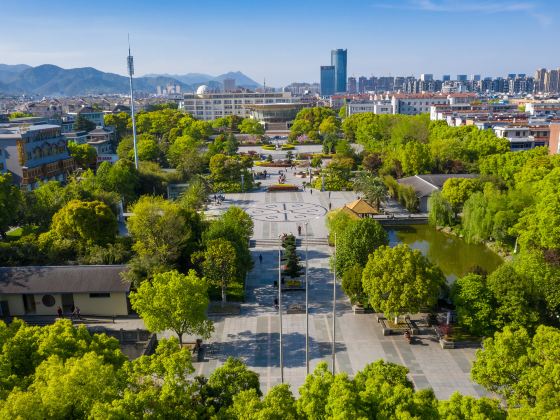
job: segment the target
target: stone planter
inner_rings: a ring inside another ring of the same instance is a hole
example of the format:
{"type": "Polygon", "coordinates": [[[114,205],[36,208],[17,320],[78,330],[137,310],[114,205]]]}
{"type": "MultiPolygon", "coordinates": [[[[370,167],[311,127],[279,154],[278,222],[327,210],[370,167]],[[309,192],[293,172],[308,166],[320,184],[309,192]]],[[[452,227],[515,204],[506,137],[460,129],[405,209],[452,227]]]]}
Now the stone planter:
{"type": "Polygon", "coordinates": [[[447,340],[443,338],[442,337],[439,341],[440,345],[442,348],[443,349],[454,349],[455,347],[455,342],[453,341],[447,340]]]}

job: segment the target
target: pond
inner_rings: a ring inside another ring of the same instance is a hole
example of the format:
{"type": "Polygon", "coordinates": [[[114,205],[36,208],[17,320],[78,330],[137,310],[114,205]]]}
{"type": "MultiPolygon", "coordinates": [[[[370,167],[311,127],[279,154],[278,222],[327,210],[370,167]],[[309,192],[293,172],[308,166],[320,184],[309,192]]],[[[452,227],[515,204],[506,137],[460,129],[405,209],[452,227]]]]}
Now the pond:
{"type": "Polygon", "coordinates": [[[461,238],[443,233],[428,225],[412,225],[388,229],[389,240],[391,247],[402,242],[414,249],[418,249],[433,263],[441,268],[449,283],[471,271],[474,266],[478,266],[490,273],[496,269],[503,261],[501,257],[481,244],[468,244],[461,238]]]}

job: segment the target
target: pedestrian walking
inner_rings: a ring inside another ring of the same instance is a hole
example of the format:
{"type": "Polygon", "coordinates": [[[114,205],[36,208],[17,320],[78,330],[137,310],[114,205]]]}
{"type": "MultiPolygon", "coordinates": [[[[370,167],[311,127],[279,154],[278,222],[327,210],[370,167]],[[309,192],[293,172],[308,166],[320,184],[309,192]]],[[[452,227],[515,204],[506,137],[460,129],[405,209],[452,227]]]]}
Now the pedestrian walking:
{"type": "Polygon", "coordinates": [[[260,264],[262,264],[262,258],[263,260],[262,254],[259,254],[259,258],[258,256],[260,264]]]}
{"type": "Polygon", "coordinates": [[[58,305],[57,310],[58,317],[62,318],[63,316],[63,311],[61,307],[59,306],[58,305]]]}
{"type": "Polygon", "coordinates": [[[298,234],[300,237],[301,235],[302,229],[301,225],[299,225],[297,226],[298,234]]]}
{"type": "Polygon", "coordinates": [[[332,207],[332,203],[330,202],[329,202],[329,209],[330,211],[332,207]]]}
{"type": "Polygon", "coordinates": [[[313,191],[311,188],[310,191],[311,196],[313,191]]]}
{"type": "Polygon", "coordinates": [[[331,191],[329,191],[328,196],[329,200],[331,197],[331,191]]]}

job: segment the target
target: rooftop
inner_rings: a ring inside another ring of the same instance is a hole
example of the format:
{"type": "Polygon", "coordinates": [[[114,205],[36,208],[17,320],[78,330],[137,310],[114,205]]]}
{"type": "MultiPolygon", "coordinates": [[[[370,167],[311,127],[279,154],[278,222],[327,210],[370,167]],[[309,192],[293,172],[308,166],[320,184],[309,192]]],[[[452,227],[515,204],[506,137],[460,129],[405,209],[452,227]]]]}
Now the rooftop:
{"type": "Polygon", "coordinates": [[[123,281],[119,273],[126,271],[126,265],[75,265],[73,266],[39,266],[17,267],[0,267],[0,294],[21,294],[71,293],[128,292],[131,285],[123,281]]]}

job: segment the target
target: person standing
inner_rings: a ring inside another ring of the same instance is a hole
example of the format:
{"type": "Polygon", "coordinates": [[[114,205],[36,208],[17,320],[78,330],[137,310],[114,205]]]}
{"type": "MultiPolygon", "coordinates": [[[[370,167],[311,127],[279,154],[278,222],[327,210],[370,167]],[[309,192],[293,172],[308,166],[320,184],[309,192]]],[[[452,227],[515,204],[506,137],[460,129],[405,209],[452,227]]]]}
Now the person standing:
{"type": "Polygon", "coordinates": [[[61,307],[59,305],[57,308],[57,313],[59,318],[63,318],[63,311],[61,307]]]}
{"type": "Polygon", "coordinates": [[[259,254],[259,258],[258,256],[260,264],[262,264],[262,258],[263,260],[262,254],[259,254]]]}
{"type": "Polygon", "coordinates": [[[300,237],[301,235],[302,229],[301,225],[299,225],[297,226],[298,234],[300,237]]]}

